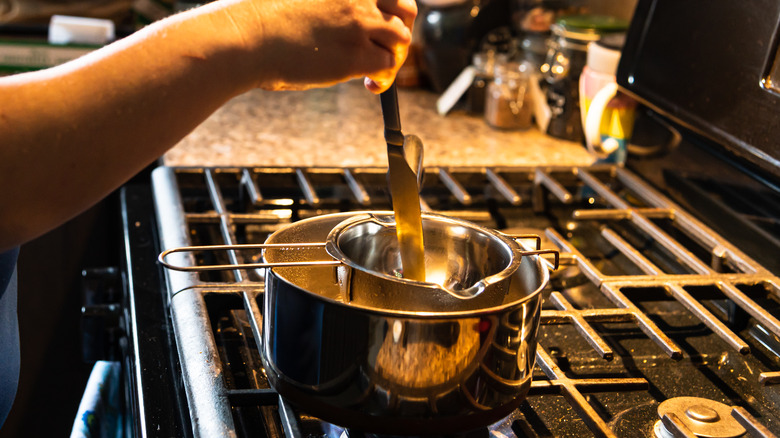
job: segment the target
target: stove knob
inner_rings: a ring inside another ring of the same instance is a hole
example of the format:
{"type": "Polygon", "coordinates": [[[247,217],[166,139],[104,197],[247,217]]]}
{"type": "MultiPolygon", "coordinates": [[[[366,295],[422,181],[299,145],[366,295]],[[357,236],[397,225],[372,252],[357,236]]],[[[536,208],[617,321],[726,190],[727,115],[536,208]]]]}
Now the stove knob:
{"type": "Polygon", "coordinates": [[[122,313],[121,302],[122,298],[121,277],[118,269],[114,267],[104,268],[87,269],[82,272],[82,301],[81,316],[82,358],[87,364],[100,360],[117,360],[121,358],[120,340],[124,334],[122,327],[122,313]]]}

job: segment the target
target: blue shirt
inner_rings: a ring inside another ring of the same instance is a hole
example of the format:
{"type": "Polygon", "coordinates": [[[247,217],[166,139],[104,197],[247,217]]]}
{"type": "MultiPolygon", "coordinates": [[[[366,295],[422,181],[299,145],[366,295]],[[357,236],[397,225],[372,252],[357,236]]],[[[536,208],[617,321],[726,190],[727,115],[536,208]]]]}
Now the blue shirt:
{"type": "Polygon", "coordinates": [[[16,265],[19,249],[17,248],[0,254],[0,427],[4,422],[11,408],[17,390],[20,366],[19,337],[17,314],[17,302],[16,265]]]}

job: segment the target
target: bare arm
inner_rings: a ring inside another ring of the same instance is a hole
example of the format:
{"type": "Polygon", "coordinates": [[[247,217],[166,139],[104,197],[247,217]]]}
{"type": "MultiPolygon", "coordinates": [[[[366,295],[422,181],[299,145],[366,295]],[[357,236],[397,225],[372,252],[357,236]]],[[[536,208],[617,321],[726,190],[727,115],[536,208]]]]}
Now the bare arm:
{"type": "Polygon", "coordinates": [[[356,77],[370,76],[377,81],[367,81],[367,88],[376,93],[386,88],[406,53],[415,11],[413,0],[223,0],[165,19],[113,44],[70,63],[46,70],[0,78],[0,250],[21,244],[61,224],[97,202],[175,144],[228,99],[253,88],[298,89],[329,85],[356,77]]]}

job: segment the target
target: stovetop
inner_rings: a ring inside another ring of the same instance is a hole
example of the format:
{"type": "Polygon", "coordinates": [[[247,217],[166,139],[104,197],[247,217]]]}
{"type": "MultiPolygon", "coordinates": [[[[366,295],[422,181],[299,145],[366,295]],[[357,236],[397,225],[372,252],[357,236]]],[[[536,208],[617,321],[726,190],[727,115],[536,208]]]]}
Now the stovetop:
{"type": "MultiPolygon", "coordinates": [[[[755,436],[769,436],[780,427],[780,349],[780,279],[628,170],[612,165],[596,165],[585,168],[554,167],[544,168],[426,168],[422,192],[423,208],[514,234],[539,234],[544,248],[559,250],[562,264],[545,289],[534,382],[526,401],[504,421],[467,432],[463,436],[653,436],[663,413],[666,430],[683,437],[692,424],[746,431],[755,436]],[[712,413],[720,409],[721,422],[712,420],[712,413]]],[[[346,430],[311,417],[280,399],[265,379],[258,353],[263,287],[261,272],[234,269],[229,271],[165,272],[168,303],[179,359],[193,436],[364,436],[360,431],[346,430]]],[[[391,209],[384,168],[162,168],[153,171],[153,185],[160,249],[197,245],[262,243],[269,234],[299,219],[335,212],[391,209]]],[[[226,251],[182,255],[173,262],[194,266],[247,263],[258,258],[255,252],[226,251]]]]}

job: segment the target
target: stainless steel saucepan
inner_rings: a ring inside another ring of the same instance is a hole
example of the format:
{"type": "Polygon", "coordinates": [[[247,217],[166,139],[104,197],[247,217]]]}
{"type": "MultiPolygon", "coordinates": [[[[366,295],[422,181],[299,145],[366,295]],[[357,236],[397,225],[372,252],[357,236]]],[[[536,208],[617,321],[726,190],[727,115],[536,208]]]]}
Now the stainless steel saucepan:
{"type": "Polygon", "coordinates": [[[339,425],[382,434],[447,434],[487,425],[508,415],[524,398],[531,384],[541,303],[541,292],[549,278],[547,265],[538,254],[526,255],[514,240],[472,224],[437,215],[423,214],[427,280],[436,277],[436,282],[424,283],[395,277],[397,268],[401,266],[392,228],[385,213],[342,213],[303,220],[273,234],[266,243],[281,244],[327,241],[326,248],[309,248],[302,252],[273,247],[265,250],[266,263],[288,262],[302,259],[321,260],[330,255],[343,262],[338,266],[299,266],[268,269],[265,275],[263,346],[261,356],[270,382],[284,398],[300,406],[305,412],[339,425]]]}
{"type": "MultiPolygon", "coordinates": [[[[320,216],[295,222],[271,235],[264,244],[263,263],[206,267],[176,267],[164,262],[170,252],[209,249],[194,247],[166,251],[159,259],[169,268],[184,270],[263,268],[265,281],[261,356],[267,377],[279,394],[308,413],[329,422],[365,432],[400,435],[411,434],[449,434],[484,426],[503,418],[519,405],[530,388],[541,308],[541,292],[549,280],[549,264],[540,256],[551,251],[526,250],[514,238],[463,220],[430,213],[421,215],[425,245],[426,282],[403,279],[392,212],[350,212],[320,216]]],[[[239,246],[209,248],[213,249],[235,249],[239,246]]]]}

